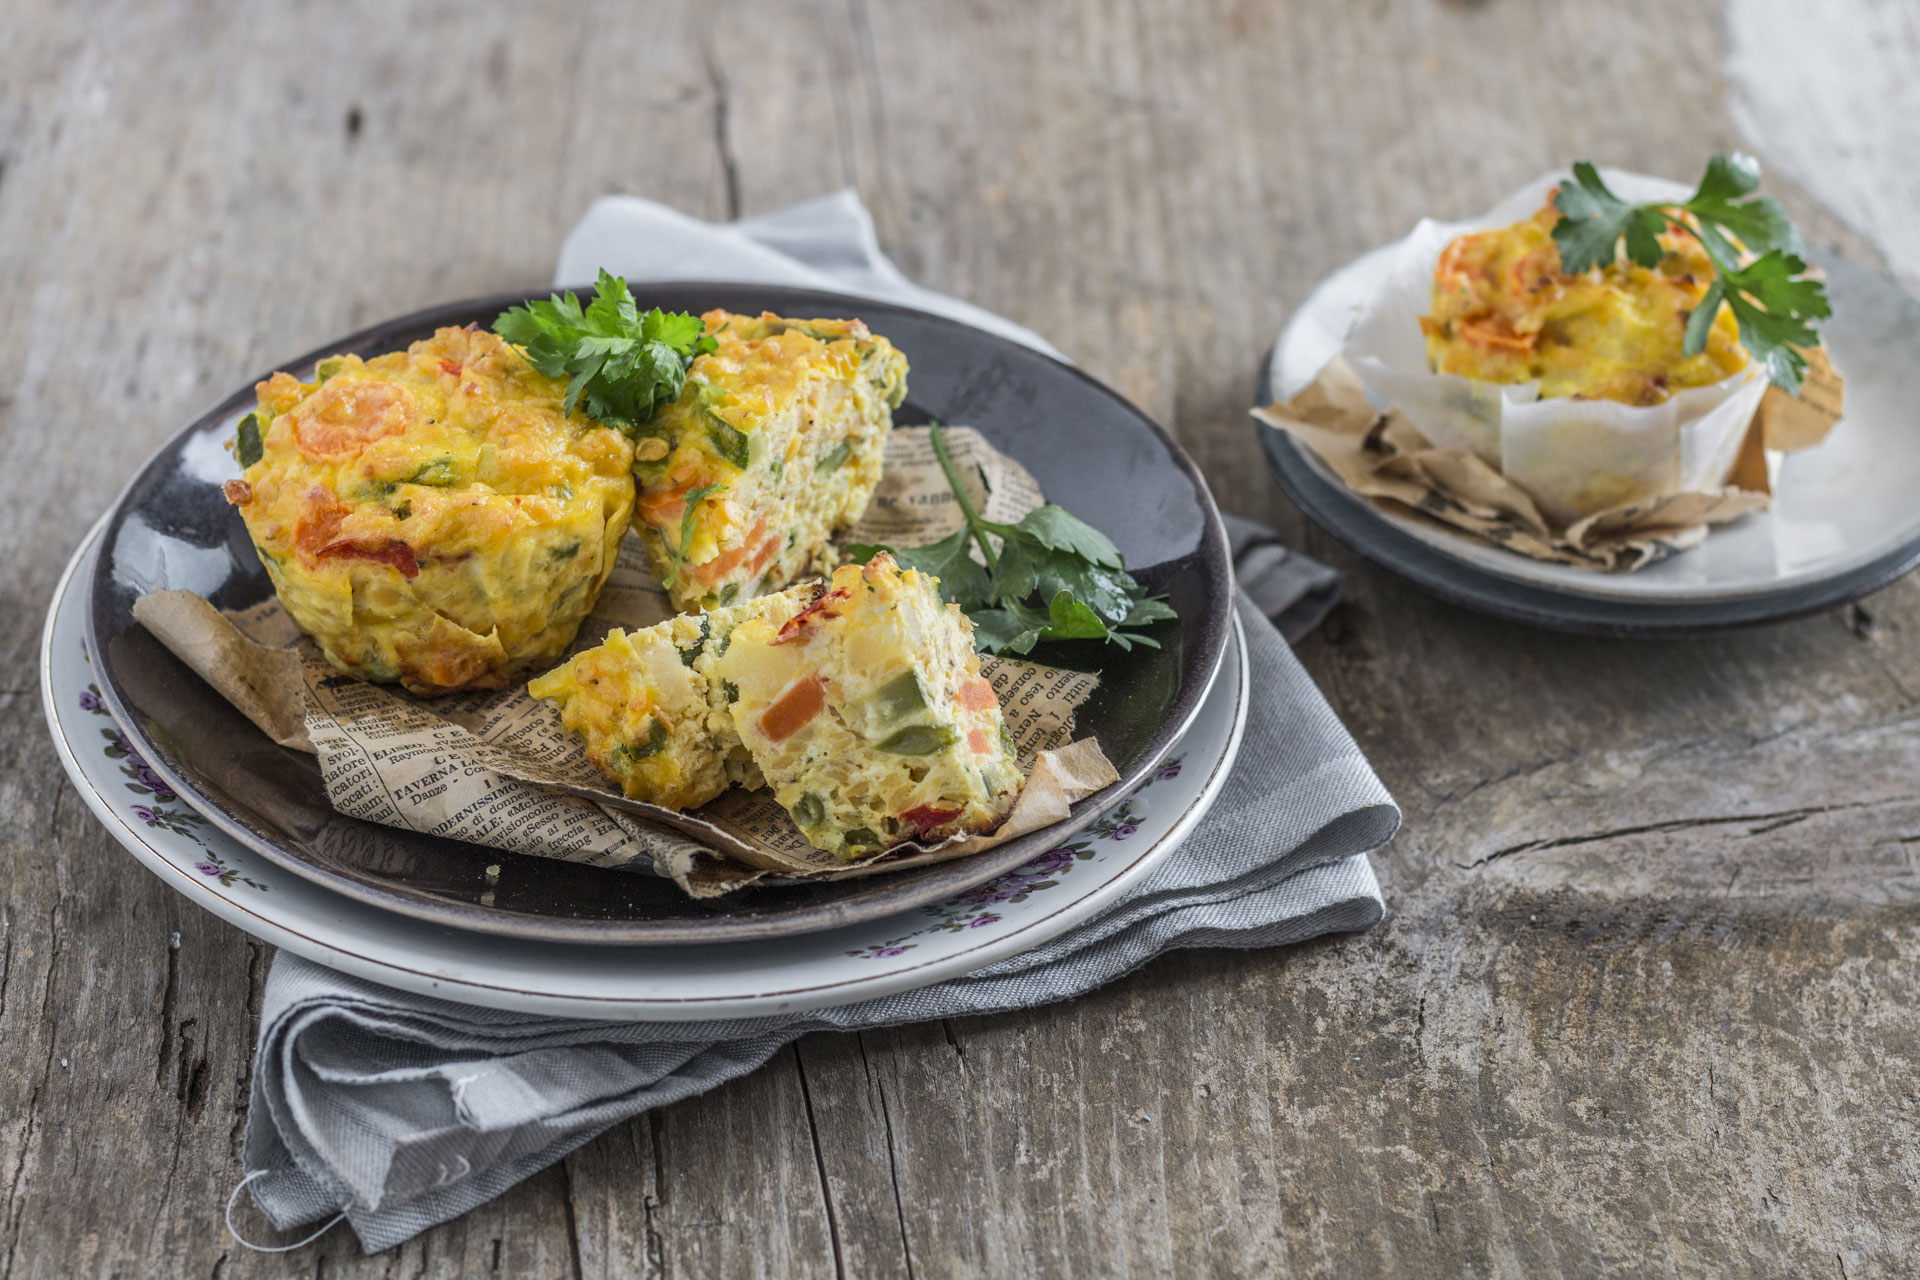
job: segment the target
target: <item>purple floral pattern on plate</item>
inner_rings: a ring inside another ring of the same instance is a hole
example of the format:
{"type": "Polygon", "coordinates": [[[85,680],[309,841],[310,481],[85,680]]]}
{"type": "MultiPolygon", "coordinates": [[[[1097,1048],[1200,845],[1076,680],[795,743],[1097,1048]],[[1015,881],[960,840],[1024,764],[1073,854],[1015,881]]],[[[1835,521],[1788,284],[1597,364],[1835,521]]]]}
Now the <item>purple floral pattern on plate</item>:
{"type": "Polygon", "coordinates": [[[1140,798],[1156,784],[1179,777],[1182,757],[1173,757],[1123,803],[1076,835],[1072,841],[1041,853],[1012,871],[940,903],[921,908],[932,922],[901,936],[844,953],[852,958],[885,959],[897,957],[919,945],[912,940],[934,931],[958,932],[1001,924],[1005,916],[991,908],[1024,903],[1032,894],[1051,889],[1080,864],[1099,860],[1107,851],[1106,844],[1124,841],[1138,831],[1146,809],[1140,798]]]}
{"type": "MultiPolygon", "coordinates": [[[[191,839],[202,849],[192,869],[227,888],[239,882],[261,892],[269,892],[271,887],[232,868],[209,845],[203,834],[208,820],[180,802],[177,794],[128,743],[117,725],[101,728],[104,756],[118,762],[128,791],[144,800],[129,806],[131,816],[146,827],[165,831],[191,839]]],[[[90,685],[78,694],[78,705],[85,712],[110,718],[110,714],[96,685],[90,685]]],[[[83,657],[87,657],[83,641],[81,646],[83,657]]]]}

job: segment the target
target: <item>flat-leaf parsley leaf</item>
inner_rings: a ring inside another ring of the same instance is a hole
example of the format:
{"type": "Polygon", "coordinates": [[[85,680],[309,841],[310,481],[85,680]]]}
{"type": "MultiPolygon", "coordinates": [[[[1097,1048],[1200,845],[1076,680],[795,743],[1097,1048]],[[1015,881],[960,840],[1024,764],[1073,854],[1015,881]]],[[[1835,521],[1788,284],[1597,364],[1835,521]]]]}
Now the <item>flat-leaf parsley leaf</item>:
{"type": "Polygon", "coordinates": [[[852,558],[863,560],[888,549],[902,565],[938,577],[945,598],[959,605],[973,622],[976,647],[985,652],[1026,654],[1042,640],[1102,639],[1128,650],[1136,643],[1157,649],[1159,643],[1142,628],[1177,615],[1162,597],[1150,595],[1126,570],[1120,552],[1106,536],[1057,505],[1042,505],[1011,524],[987,520],[978,513],[962,485],[938,424],[929,427],[933,450],[962,512],[964,523],[953,535],[923,547],[901,548],[861,545],[846,548],[852,558]]]}
{"type": "Polygon", "coordinates": [[[1693,196],[1682,204],[1628,204],[1609,190],[1591,162],[1575,163],[1572,181],[1560,183],[1553,199],[1562,216],[1552,230],[1564,272],[1578,274],[1617,262],[1622,240],[1628,260],[1644,267],[1655,267],[1665,254],[1658,237],[1670,227],[1694,236],[1715,266],[1716,278],[1686,325],[1683,352],[1690,357],[1702,351],[1720,304],[1726,302],[1738,323],[1741,343],[1764,366],[1772,383],[1797,393],[1807,363],[1800,349],[1818,344],[1814,323],[1832,314],[1821,282],[1807,277],[1801,239],[1781,206],[1771,198],[1755,195],[1762,174],[1758,162],[1744,154],[1713,155],[1693,196]]]}
{"type": "Polygon", "coordinates": [[[584,404],[585,415],[634,437],[661,409],[678,399],[694,356],[718,347],[697,316],[654,309],[640,312],[623,279],[601,270],[593,301],[584,307],[571,291],[507,310],[494,321],[494,332],[525,349],[529,362],[547,377],[569,377],[565,406],[569,415],[584,404]]]}

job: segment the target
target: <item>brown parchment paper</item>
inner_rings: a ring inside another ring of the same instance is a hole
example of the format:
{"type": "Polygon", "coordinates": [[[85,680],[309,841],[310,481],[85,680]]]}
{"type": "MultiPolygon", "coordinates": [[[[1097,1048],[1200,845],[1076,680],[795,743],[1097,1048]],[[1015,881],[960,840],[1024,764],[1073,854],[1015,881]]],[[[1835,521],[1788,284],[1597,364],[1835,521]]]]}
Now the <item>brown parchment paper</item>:
{"type": "MultiPolygon", "coordinates": [[[[516,688],[425,701],[357,680],[332,668],[273,599],[242,613],[224,614],[191,593],[165,590],[136,601],[134,617],[277,743],[317,755],[331,805],[349,816],[521,853],[609,867],[648,866],[697,897],[715,896],[769,875],[835,879],[966,856],[1059,821],[1074,801],[1119,779],[1093,738],[1073,740],[1073,712],[1096,689],[1097,676],[1020,661],[983,656],[983,672],[995,688],[1029,780],[1006,823],[988,836],[961,837],[930,849],[911,844],[849,865],[811,847],[767,792],[733,789],[702,809],[685,814],[629,800],[606,782],[562,726],[556,709],[516,688]]],[[[882,483],[850,541],[921,545],[954,531],[962,518],[923,429],[898,429],[890,435],[882,483]]],[[[1030,474],[967,428],[948,428],[945,439],[970,496],[989,519],[1012,522],[1044,500],[1030,474]]],[[[629,540],[574,648],[596,645],[610,627],[646,627],[673,615],[636,542],[629,540]]]]}
{"type": "Polygon", "coordinates": [[[1798,397],[1771,386],[1761,399],[1726,486],[1712,491],[1671,493],[1610,508],[1566,525],[1548,520],[1524,489],[1472,452],[1436,448],[1396,410],[1378,411],[1370,403],[1358,374],[1338,356],[1290,402],[1253,409],[1256,419],[1299,440],[1349,488],[1383,506],[1438,522],[1483,542],[1548,562],[1603,572],[1629,572],[1672,553],[1698,545],[1711,525],[1768,508],[1772,489],[1767,454],[1817,446],[1839,421],[1844,409],[1844,383],[1821,348],[1807,351],[1808,369],[1798,397]]]}

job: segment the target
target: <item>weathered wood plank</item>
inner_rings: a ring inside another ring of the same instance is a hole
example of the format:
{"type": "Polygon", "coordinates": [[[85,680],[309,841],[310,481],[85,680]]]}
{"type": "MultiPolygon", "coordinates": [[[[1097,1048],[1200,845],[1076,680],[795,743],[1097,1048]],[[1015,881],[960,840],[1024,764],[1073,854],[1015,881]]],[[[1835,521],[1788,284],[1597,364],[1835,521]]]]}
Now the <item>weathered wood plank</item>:
{"type": "MultiPolygon", "coordinates": [[[[1655,4],[1208,3],[583,5],[566,15],[443,4],[348,9],[178,2],[21,6],[0,29],[0,544],[15,551],[0,600],[0,910],[0,1275],[763,1275],[1740,1274],[1893,1273],[1920,1250],[1910,1199],[1920,1175],[1920,890],[1915,748],[1920,587],[1904,582],[1851,611],[1706,643],[1618,643],[1553,637],[1444,607],[1347,558],[1276,495],[1244,418],[1254,366],[1290,308],[1324,272],[1430,213],[1462,214],[1573,154],[1681,174],[1740,137],[1722,94],[1728,35],[1716,13],[1655,4]],[[1352,600],[1302,653],[1409,812],[1406,834],[1380,862],[1396,914],[1375,933],[1274,954],[1173,956],[1072,1006],[803,1042],[748,1080],[613,1132],[472,1215],[366,1260],[343,1229],[288,1257],[250,1256],[225,1237],[217,1211],[234,1179],[264,951],[132,867],[65,784],[48,749],[29,667],[45,599],[69,549],[144,452],[239,378],[356,324],[458,295],[544,283],[559,236],[594,195],[636,189],[704,217],[757,212],[852,182],[908,273],[1031,324],[1178,430],[1223,500],[1349,570],[1352,600]]],[[[1789,182],[1777,183],[1816,240],[1876,253],[1789,182]]]]}

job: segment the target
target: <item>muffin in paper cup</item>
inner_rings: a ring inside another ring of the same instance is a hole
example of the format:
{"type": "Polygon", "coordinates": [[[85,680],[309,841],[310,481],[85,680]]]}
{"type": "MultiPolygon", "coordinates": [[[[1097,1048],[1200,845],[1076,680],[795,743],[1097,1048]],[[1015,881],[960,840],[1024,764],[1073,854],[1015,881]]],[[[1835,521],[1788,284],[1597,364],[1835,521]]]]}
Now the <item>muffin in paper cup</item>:
{"type": "MultiPolygon", "coordinates": [[[[1502,228],[1527,219],[1542,207],[1564,174],[1542,176],[1479,218],[1448,224],[1423,219],[1399,246],[1383,284],[1356,317],[1343,352],[1379,405],[1395,407],[1437,448],[1472,452],[1527,490],[1547,519],[1563,525],[1622,504],[1673,493],[1716,491],[1726,483],[1768,382],[1758,361],[1717,382],[1685,389],[1652,406],[1635,406],[1611,400],[1540,396],[1539,382],[1499,383],[1432,371],[1421,319],[1432,310],[1435,269],[1444,248],[1461,234],[1502,228]]],[[[1686,202],[1692,191],[1677,183],[1615,170],[1601,170],[1608,187],[1628,202],[1686,202]]]]}

